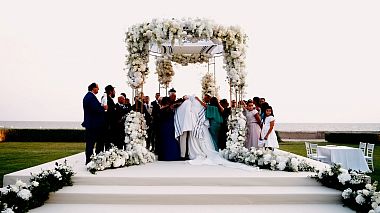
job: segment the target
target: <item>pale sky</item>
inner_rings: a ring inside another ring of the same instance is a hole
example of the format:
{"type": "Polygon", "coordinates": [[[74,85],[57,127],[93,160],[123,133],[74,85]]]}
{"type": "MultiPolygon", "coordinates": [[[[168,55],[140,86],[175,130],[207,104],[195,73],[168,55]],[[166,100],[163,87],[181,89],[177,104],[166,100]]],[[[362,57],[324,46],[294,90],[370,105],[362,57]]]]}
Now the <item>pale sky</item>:
{"type": "MultiPolygon", "coordinates": [[[[317,1],[298,0],[258,1],[237,0],[231,1],[207,1],[203,0],[181,1],[94,1],[64,0],[66,1],[40,0],[0,0],[0,121],[79,121],[83,120],[82,99],[90,83],[97,82],[101,88],[99,97],[108,83],[116,86],[116,93],[125,92],[131,97],[131,90],[126,82],[126,74],[123,70],[126,51],[124,40],[126,30],[134,24],[149,21],[154,18],[170,18],[195,17],[208,18],[226,26],[239,24],[249,37],[247,57],[248,85],[246,99],[256,96],[265,97],[273,107],[277,121],[282,123],[289,122],[299,123],[304,122],[380,122],[380,98],[378,84],[380,77],[380,1],[321,0],[317,1]]],[[[191,65],[187,67],[175,66],[176,75],[172,84],[176,89],[179,96],[186,94],[200,94],[201,89],[200,78],[207,70],[207,65],[191,65]]],[[[218,59],[216,68],[217,82],[221,89],[221,97],[229,97],[222,59],[218,59]]],[[[153,97],[158,88],[157,78],[155,74],[154,58],[151,58],[149,79],[144,88],[145,93],[153,97]]]]}

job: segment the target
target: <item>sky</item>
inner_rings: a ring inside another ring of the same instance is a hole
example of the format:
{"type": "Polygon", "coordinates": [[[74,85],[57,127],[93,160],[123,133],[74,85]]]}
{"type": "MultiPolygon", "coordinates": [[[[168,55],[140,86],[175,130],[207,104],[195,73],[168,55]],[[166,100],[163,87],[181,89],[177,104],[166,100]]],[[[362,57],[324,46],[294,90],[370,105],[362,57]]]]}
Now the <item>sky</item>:
{"type": "MultiPolygon", "coordinates": [[[[380,1],[322,0],[316,1],[298,0],[248,1],[244,0],[224,1],[214,1],[194,0],[187,2],[173,0],[151,1],[127,1],[67,0],[63,1],[47,0],[0,0],[0,121],[83,121],[82,100],[90,83],[97,82],[100,87],[99,99],[106,85],[111,84],[115,86],[116,93],[124,92],[131,97],[132,91],[127,84],[126,74],[123,70],[126,51],[124,40],[127,29],[132,25],[157,18],[172,18],[193,17],[207,18],[226,26],[239,25],[249,37],[247,56],[247,90],[246,99],[256,96],[265,97],[268,103],[273,106],[276,120],[283,123],[380,123],[380,98],[378,84],[380,77],[380,1]]],[[[176,73],[171,86],[177,89],[177,95],[193,94],[200,95],[201,87],[200,79],[207,71],[207,65],[177,66],[173,67],[176,73]]],[[[215,73],[222,98],[229,98],[222,58],[218,58],[216,62],[215,73]]],[[[150,58],[150,74],[144,88],[145,94],[153,97],[158,88],[157,77],[155,71],[154,58],[150,58]]]]}

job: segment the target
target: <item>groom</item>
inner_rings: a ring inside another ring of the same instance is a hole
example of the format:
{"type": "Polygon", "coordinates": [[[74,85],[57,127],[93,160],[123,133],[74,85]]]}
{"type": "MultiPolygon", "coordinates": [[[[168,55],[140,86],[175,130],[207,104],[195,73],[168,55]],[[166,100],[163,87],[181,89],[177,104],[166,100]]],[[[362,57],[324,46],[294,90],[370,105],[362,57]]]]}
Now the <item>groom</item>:
{"type": "Polygon", "coordinates": [[[192,118],[191,107],[191,103],[188,101],[186,96],[183,98],[176,100],[176,90],[173,88],[169,90],[169,98],[171,99],[173,108],[175,108],[174,124],[175,128],[175,137],[179,141],[180,147],[181,159],[184,160],[189,157],[188,156],[188,143],[187,141],[189,136],[190,131],[192,131],[194,124],[194,119],[192,118]]]}

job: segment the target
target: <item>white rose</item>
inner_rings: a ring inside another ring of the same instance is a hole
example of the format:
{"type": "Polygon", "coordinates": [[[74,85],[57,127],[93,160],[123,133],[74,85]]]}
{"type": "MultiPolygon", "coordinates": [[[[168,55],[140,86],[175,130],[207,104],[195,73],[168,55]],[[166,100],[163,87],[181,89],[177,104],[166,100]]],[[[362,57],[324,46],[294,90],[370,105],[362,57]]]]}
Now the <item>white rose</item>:
{"type": "Polygon", "coordinates": [[[32,195],[30,191],[26,189],[23,189],[17,193],[17,196],[25,200],[29,200],[29,199],[32,195]]]}

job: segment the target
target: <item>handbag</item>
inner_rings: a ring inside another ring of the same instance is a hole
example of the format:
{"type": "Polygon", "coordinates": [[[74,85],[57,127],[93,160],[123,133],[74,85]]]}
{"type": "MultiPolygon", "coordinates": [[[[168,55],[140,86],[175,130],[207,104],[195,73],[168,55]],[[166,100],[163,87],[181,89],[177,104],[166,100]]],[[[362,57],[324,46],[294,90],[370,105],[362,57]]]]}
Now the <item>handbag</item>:
{"type": "Polygon", "coordinates": [[[259,139],[258,142],[258,146],[261,147],[265,147],[265,144],[266,140],[259,139]]]}

